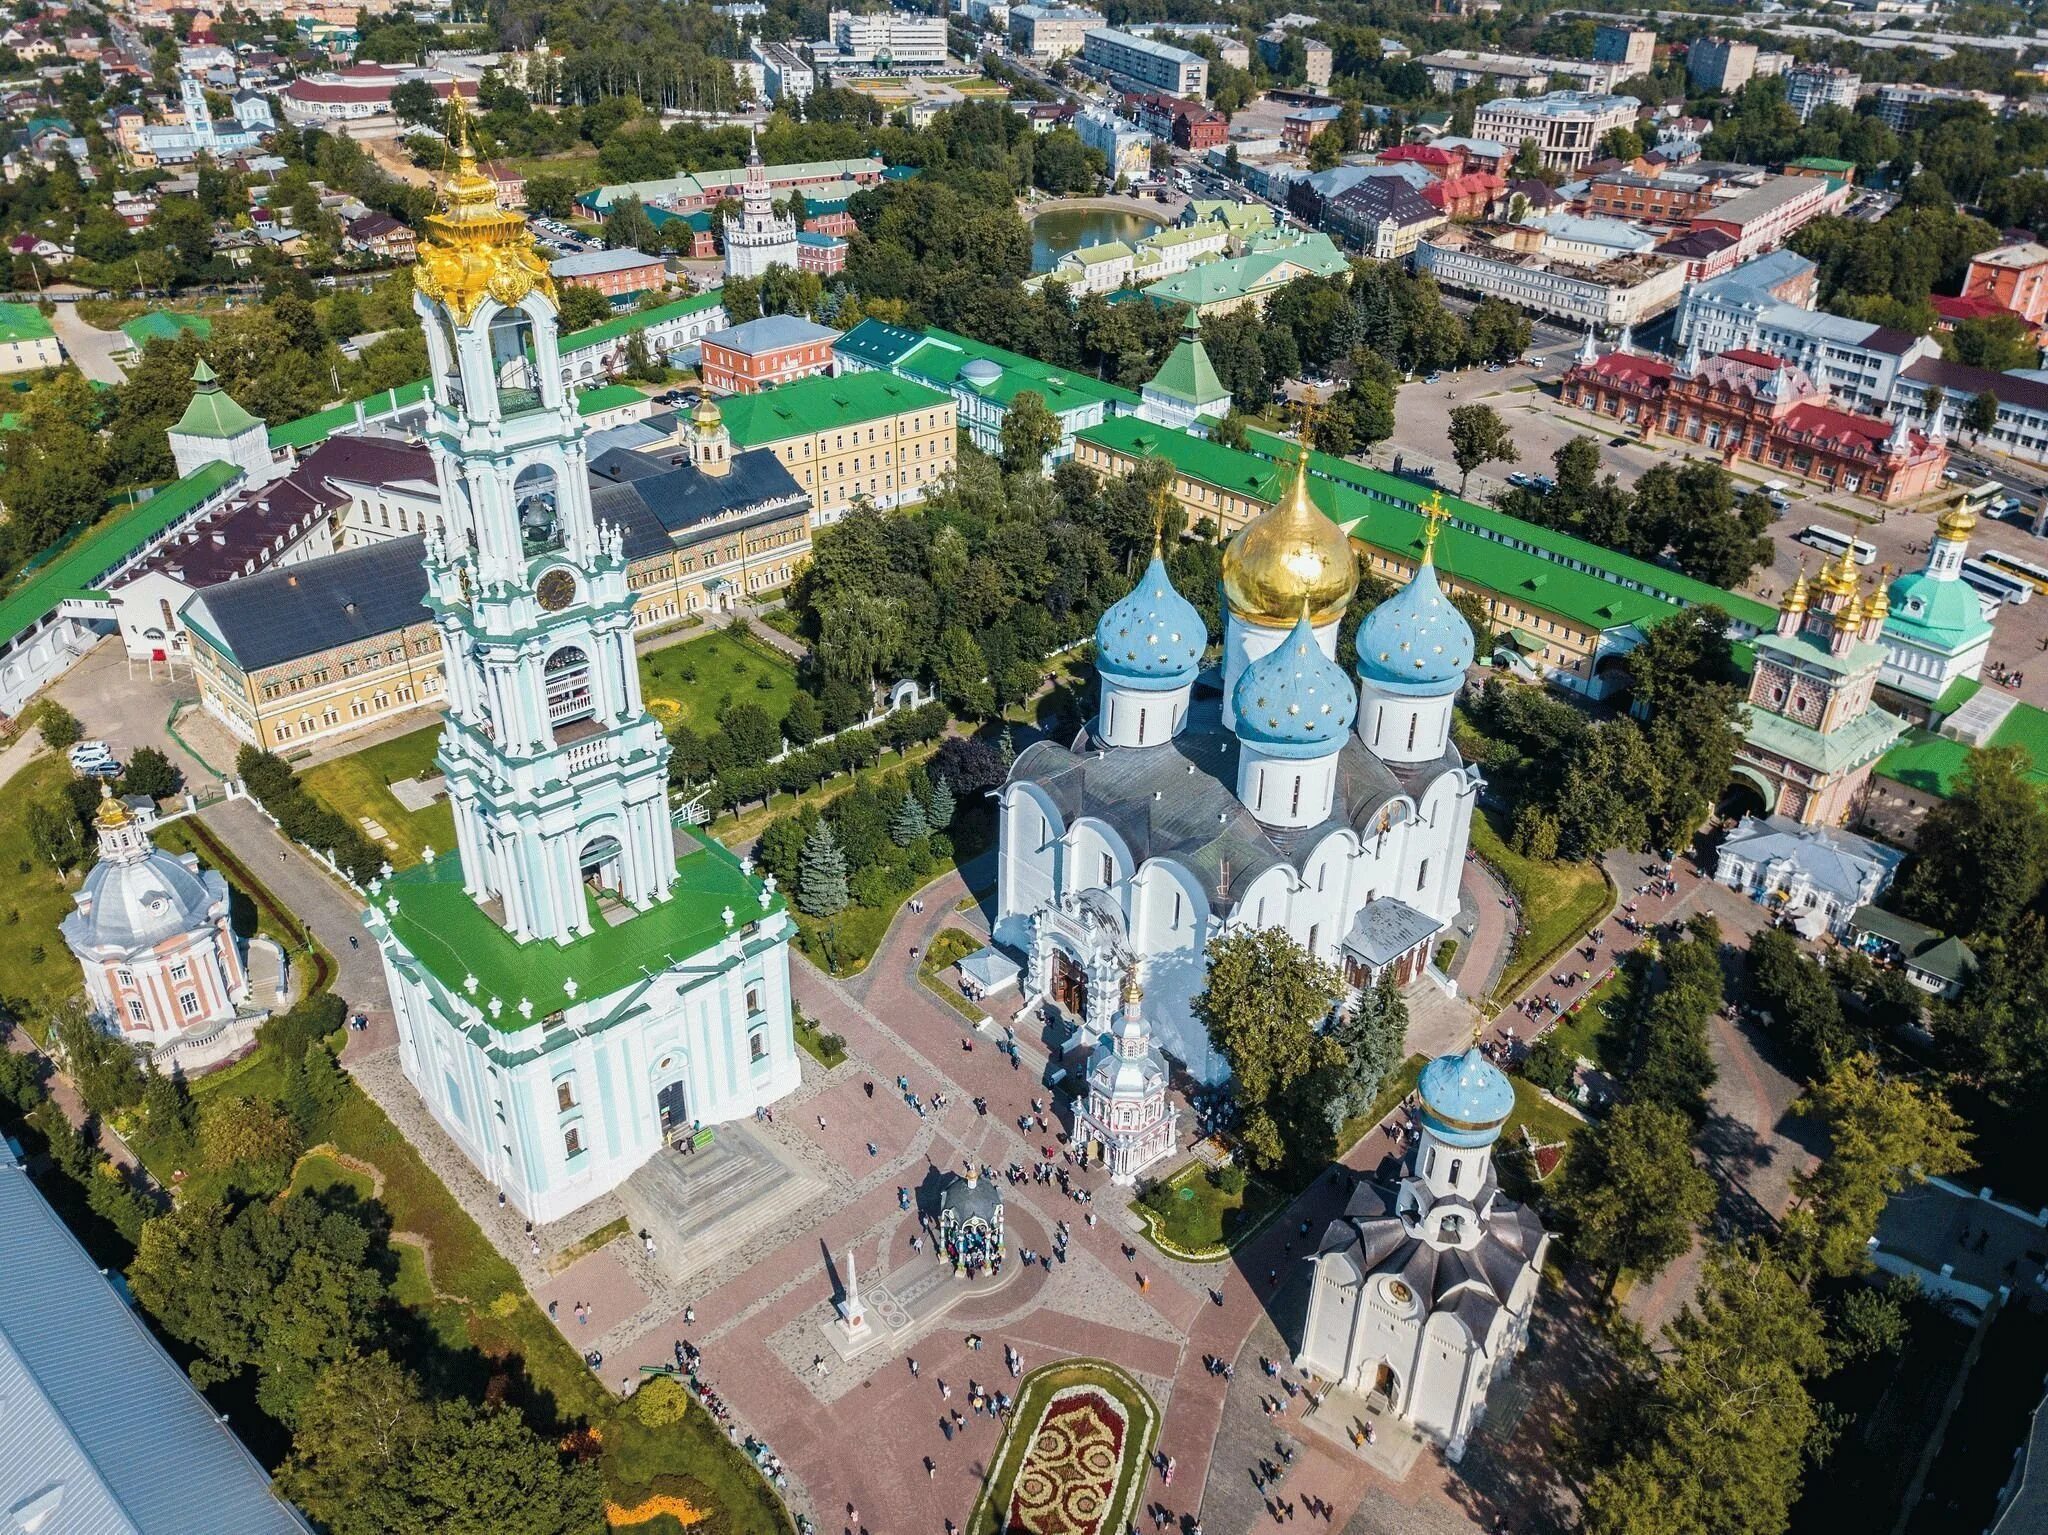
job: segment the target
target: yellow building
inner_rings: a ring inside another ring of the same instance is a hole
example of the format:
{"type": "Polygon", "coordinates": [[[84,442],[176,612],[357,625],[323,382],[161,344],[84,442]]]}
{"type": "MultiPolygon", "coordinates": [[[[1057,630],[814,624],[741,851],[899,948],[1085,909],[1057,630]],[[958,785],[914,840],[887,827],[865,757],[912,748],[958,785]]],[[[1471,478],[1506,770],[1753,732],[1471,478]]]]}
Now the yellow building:
{"type": "Polygon", "coordinates": [[[839,519],[858,497],[885,511],[921,501],[956,462],[956,406],[950,395],[882,371],[864,371],[833,377],[819,376],[719,401],[735,449],[767,449],[811,496],[814,526],[825,526],[839,519]]]}

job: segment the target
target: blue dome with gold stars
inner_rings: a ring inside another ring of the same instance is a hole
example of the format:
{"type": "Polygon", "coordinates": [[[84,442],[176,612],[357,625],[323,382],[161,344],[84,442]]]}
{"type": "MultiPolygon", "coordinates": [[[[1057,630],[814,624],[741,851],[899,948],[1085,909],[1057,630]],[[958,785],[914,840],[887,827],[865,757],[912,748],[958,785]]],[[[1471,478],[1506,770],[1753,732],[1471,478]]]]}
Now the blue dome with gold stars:
{"type": "Polygon", "coordinates": [[[1465,1052],[1438,1057],[1427,1064],[1417,1080],[1425,1124],[1439,1139],[1456,1146],[1474,1148],[1492,1144],[1515,1107],[1515,1092],[1506,1075],[1475,1047],[1465,1052]]]}
{"type": "Polygon", "coordinates": [[[1403,588],[1371,611],[1361,623],[1356,639],[1359,675],[1375,685],[1394,691],[1431,693],[1449,690],[1460,684],[1474,657],[1475,641],[1471,627],[1441,588],[1428,548],[1414,576],[1403,588]]]}
{"type": "Polygon", "coordinates": [[[1238,677],[1231,696],[1237,736],[1266,755],[1286,759],[1316,758],[1339,750],[1356,716],[1357,695],[1342,669],[1322,651],[1315,638],[1311,614],[1305,609],[1299,621],[1277,648],[1247,665],[1238,677]]]}
{"type": "Polygon", "coordinates": [[[1199,670],[1208,637],[1199,611],[1172,584],[1157,548],[1134,590],[1102,613],[1095,630],[1096,661],[1099,672],[1127,688],[1165,691],[1189,684],[1199,670]]]}

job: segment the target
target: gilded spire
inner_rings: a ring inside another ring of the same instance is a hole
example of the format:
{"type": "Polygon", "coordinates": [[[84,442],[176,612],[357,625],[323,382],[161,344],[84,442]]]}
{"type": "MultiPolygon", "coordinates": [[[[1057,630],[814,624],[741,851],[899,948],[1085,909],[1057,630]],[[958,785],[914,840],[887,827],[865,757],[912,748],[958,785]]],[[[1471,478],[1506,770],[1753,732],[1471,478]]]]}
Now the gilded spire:
{"type": "Polygon", "coordinates": [[[496,184],[479,169],[463,99],[458,92],[450,98],[449,143],[457,163],[437,188],[437,210],[426,219],[426,237],[418,251],[416,286],[429,298],[446,305],[460,325],[468,323],[487,296],[510,308],[537,290],[554,303],[555,292],[548,266],[538,251],[522,215],[500,208],[496,184]]]}
{"type": "Polygon", "coordinates": [[[1864,617],[1863,598],[1858,594],[1852,592],[1848,600],[1834,616],[1834,621],[1837,628],[1843,630],[1852,630],[1860,626],[1864,617]]]}
{"type": "Polygon", "coordinates": [[[1874,589],[1864,602],[1865,616],[1883,621],[1891,612],[1888,591],[1893,569],[1888,563],[1880,567],[1874,589]]]}
{"type": "Polygon", "coordinates": [[[1802,561],[1797,579],[1781,605],[1781,611],[1798,614],[1806,612],[1810,602],[1808,578],[1802,561]]]}

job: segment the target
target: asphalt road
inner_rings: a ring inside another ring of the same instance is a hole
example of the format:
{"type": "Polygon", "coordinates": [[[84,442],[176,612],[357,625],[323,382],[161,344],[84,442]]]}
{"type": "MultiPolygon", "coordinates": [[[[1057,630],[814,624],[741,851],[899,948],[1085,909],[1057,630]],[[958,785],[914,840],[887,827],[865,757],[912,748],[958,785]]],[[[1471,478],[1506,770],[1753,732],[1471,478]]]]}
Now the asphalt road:
{"type": "Polygon", "coordinates": [[[114,359],[115,349],[126,346],[126,337],[117,331],[101,331],[85,323],[73,304],[55,304],[51,324],[64,350],[88,381],[117,385],[125,381],[125,372],[114,359]]]}

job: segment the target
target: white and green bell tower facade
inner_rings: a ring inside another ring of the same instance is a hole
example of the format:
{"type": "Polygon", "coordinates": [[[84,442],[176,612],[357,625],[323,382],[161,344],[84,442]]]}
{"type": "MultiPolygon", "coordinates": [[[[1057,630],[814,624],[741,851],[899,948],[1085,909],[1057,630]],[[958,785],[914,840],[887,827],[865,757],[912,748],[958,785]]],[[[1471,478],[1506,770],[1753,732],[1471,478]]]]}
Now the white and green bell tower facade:
{"type": "Polygon", "coordinates": [[[456,852],[377,881],[365,920],[385,960],[406,1074],[443,1127],[497,1189],[534,1221],[554,1220],[612,1188],[663,1148],[706,1126],[749,1115],[798,1083],[786,957],[791,925],[781,898],[720,846],[674,824],[667,795],[668,742],[640,696],[622,532],[593,517],[580,415],[560,382],[553,287],[519,217],[498,212],[490,185],[464,153],[421,252],[415,300],[432,369],[427,439],[443,496],[443,521],[426,537],[427,605],[441,633],[448,709],[438,756],[454,818],[456,852]]]}

